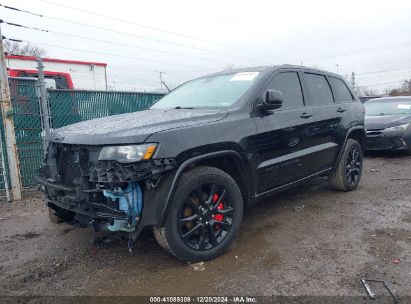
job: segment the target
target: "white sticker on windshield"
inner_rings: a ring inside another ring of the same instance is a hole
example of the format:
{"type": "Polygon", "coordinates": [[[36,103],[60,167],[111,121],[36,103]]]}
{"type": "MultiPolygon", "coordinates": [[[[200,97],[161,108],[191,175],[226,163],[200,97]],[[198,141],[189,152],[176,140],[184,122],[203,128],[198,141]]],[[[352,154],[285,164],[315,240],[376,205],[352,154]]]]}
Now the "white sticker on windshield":
{"type": "Polygon", "coordinates": [[[242,73],[237,73],[229,80],[232,81],[250,81],[254,79],[259,73],[260,72],[240,72],[242,73]]]}
{"type": "Polygon", "coordinates": [[[411,108],[411,104],[398,104],[397,107],[399,109],[405,109],[410,110],[411,108]]]}

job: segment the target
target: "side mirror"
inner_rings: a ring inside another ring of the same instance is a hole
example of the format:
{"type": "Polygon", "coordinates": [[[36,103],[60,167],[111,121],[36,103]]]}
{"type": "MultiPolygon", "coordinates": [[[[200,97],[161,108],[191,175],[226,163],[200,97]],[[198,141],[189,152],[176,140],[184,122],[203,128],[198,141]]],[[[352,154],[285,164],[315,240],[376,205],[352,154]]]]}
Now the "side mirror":
{"type": "Polygon", "coordinates": [[[274,90],[269,90],[266,92],[265,99],[265,104],[267,104],[268,105],[270,109],[277,109],[281,107],[282,105],[283,99],[282,92],[274,90]]]}
{"type": "Polygon", "coordinates": [[[272,110],[280,108],[282,105],[283,99],[282,92],[275,90],[267,90],[264,97],[264,101],[258,105],[259,109],[264,111],[265,110],[272,110]]]}

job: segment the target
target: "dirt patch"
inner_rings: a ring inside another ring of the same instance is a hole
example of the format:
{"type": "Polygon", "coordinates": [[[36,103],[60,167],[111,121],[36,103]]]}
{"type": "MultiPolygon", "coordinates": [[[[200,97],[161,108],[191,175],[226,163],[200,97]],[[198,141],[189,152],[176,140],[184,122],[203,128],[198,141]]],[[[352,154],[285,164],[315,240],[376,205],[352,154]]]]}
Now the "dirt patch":
{"type": "Polygon", "coordinates": [[[11,237],[18,239],[19,240],[23,240],[36,238],[40,236],[40,234],[39,233],[31,232],[26,232],[28,233],[21,234],[17,234],[11,237]]]}
{"type": "Polygon", "coordinates": [[[194,271],[192,267],[173,258],[160,249],[149,231],[143,234],[129,255],[126,240],[89,245],[90,232],[86,229],[75,229],[65,224],[53,224],[48,219],[48,210],[40,193],[33,191],[26,193],[26,200],[18,203],[0,203],[0,260],[0,289],[4,295],[214,295],[220,294],[317,296],[322,295],[366,295],[359,279],[366,277],[384,279],[392,283],[398,296],[411,295],[411,189],[409,179],[411,175],[411,157],[399,155],[372,154],[366,158],[362,182],[356,191],[345,193],[334,191],[328,187],[323,177],[258,203],[246,211],[240,234],[226,253],[215,260],[204,263],[205,271],[194,271]]]}

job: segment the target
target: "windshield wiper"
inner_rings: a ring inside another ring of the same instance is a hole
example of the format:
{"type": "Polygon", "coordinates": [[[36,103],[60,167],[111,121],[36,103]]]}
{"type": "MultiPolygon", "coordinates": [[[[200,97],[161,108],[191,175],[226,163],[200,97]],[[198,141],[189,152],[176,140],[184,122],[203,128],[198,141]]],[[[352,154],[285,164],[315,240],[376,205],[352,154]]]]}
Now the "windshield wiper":
{"type": "Polygon", "coordinates": [[[173,109],[195,109],[192,107],[185,107],[177,106],[173,109]]]}

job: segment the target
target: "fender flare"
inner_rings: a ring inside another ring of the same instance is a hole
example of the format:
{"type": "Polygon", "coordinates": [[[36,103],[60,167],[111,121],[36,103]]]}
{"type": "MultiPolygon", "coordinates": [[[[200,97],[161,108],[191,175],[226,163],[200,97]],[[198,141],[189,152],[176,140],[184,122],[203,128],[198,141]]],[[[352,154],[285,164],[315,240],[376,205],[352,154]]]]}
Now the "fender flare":
{"type": "Polygon", "coordinates": [[[169,211],[172,199],[173,199],[176,187],[180,179],[186,168],[187,168],[194,163],[202,160],[216,158],[220,156],[230,155],[235,157],[237,161],[238,161],[240,165],[241,175],[246,178],[247,188],[247,196],[249,196],[249,185],[248,176],[246,173],[246,165],[241,157],[239,153],[233,150],[225,150],[221,151],[213,152],[204,154],[190,158],[185,161],[181,164],[177,170],[165,201],[163,211],[160,220],[160,226],[163,227],[167,218],[167,215],[169,211]]]}
{"type": "Polygon", "coordinates": [[[365,133],[364,134],[366,138],[366,130],[364,126],[356,126],[352,127],[347,131],[343,145],[339,152],[337,159],[337,161],[335,162],[333,170],[335,170],[337,167],[340,161],[345,148],[349,137],[352,132],[357,130],[361,130],[365,133]]]}

